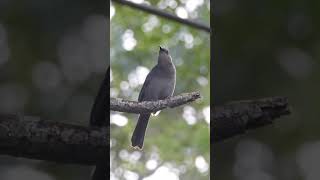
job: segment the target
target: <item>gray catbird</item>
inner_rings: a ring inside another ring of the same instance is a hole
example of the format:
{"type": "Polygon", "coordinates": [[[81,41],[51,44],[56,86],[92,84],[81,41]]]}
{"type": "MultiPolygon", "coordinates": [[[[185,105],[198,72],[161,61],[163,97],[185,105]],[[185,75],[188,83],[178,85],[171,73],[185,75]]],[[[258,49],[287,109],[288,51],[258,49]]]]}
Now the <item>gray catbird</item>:
{"type": "MultiPolygon", "coordinates": [[[[139,102],[144,101],[152,101],[165,99],[169,97],[173,94],[175,88],[176,78],[176,70],[171,57],[168,50],[164,48],[160,47],[157,65],[153,68],[147,76],[139,95],[138,100],[139,102]]],[[[137,146],[142,150],[146,129],[149,121],[150,113],[147,114],[140,114],[137,124],[135,128],[131,140],[133,148],[137,146]]]]}

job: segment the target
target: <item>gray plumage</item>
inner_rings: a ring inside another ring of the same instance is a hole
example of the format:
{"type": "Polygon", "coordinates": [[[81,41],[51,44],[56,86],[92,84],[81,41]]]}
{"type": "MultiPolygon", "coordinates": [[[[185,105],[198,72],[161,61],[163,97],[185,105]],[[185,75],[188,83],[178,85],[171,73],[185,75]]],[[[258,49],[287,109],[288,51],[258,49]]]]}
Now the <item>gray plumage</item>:
{"type": "MultiPolygon", "coordinates": [[[[175,88],[176,78],[176,70],[171,58],[167,49],[160,47],[157,65],[151,70],[147,76],[139,95],[138,101],[152,101],[165,99],[172,96],[175,88]]],[[[139,118],[131,139],[132,145],[134,147],[138,146],[142,150],[146,130],[150,116],[149,112],[148,114],[140,114],[139,118]]]]}

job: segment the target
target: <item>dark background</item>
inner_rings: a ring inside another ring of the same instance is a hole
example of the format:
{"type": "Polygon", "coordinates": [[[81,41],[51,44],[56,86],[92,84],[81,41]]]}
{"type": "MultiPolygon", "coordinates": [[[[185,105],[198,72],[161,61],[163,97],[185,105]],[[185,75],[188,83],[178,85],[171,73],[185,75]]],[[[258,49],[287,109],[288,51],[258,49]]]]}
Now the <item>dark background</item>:
{"type": "Polygon", "coordinates": [[[249,133],[214,145],[213,160],[212,164],[214,172],[211,176],[218,180],[255,180],[259,179],[268,180],[307,180],[320,178],[320,163],[319,98],[320,63],[319,42],[319,2],[310,0],[306,1],[275,1],[263,0],[259,1],[249,0],[245,1],[229,0],[216,0],[213,11],[214,17],[215,39],[213,39],[215,47],[214,54],[214,65],[211,71],[214,77],[213,88],[213,94],[214,104],[219,105],[229,101],[252,99],[279,95],[288,97],[292,112],[289,116],[280,118],[273,125],[250,131],[249,133]]]}
{"type": "MultiPolygon", "coordinates": [[[[22,113],[26,115],[39,117],[45,120],[60,121],[88,126],[89,122],[89,114],[95,97],[106,70],[109,58],[108,36],[108,1],[72,0],[65,1],[61,0],[32,0],[28,1],[22,0],[0,0],[0,113],[22,113]]],[[[35,180],[51,180],[55,179],[64,180],[80,179],[89,180],[93,167],[87,166],[57,164],[48,162],[2,156],[0,158],[0,180],[30,179],[35,180]]]]}

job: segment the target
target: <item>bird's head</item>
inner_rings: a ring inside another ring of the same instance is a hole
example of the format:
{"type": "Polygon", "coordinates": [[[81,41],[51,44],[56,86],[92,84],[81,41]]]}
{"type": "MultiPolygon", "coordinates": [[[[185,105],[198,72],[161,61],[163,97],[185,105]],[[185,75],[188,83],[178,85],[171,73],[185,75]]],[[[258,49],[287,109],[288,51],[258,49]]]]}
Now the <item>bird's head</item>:
{"type": "Polygon", "coordinates": [[[169,55],[169,51],[167,49],[163,48],[160,46],[159,53],[159,54],[164,53],[168,55],[169,55]]]}
{"type": "Polygon", "coordinates": [[[160,46],[159,54],[158,59],[158,63],[161,67],[162,66],[172,65],[172,59],[170,55],[168,50],[160,46]]]}

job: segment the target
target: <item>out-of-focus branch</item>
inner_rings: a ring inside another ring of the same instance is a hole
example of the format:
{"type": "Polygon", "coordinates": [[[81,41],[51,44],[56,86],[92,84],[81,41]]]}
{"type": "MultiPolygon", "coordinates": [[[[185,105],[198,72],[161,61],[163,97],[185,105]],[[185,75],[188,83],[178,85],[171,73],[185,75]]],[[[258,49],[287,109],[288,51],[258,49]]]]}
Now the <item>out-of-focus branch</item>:
{"type": "Polygon", "coordinates": [[[204,24],[186,19],[184,19],[177,17],[177,16],[170,13],[165,12],[161,10],[144,4],[139,4],[135,3],[125,0],[112,0],[113,2],[124,5],[144,11],[167,19],[171,20],[196,28],[207,32],[210,33],[210,27],[204,24]]]}
{"type": "MultiPolygon", "coordinates": [[[[55,122],[39,120],[35,117],[31,117],[8,114],[0,114],[0,154],[26,158],[44,160],[63,163],[72,163],[90,165],[95,165],[99,160],[104,159],[109,147],[109,128],[93,128],[67,124],[59,122],[55,122]]],[[[213,136],[211,143],[215,143],[234,136],[245,133],[247,130],[267,125],[272,123],[274,119],[290,113],[287,98],[281,97],[272,97],[263,99],[233,102],[222,106],[213,108],[211,118],[211,125],[213,136]]],[[[196,92],[178,95],[166,100],[143,103],[131,102],[124,107],[126,113],[130,107],[135,107],[138,112],[153,112],[169,106],[175,107],[199,98],[200,94],[196,92]]],[[[119,104],[128,102],[122,101],[119,104]]]]}
{"type": "Polygon", "coordinates": [[[95,165],[98,160],[104,158],[107,153],[109,146],[109,130],[106,128],[100,128],[102,129],[85,127],[57,122],[46,121],[40,120],[35,117],[25,117],[16,115],[0,114],[0,154],[33,159],[45,160],[63,163],[72,163],[88,165],[95,165]]]}
{"type": "Polygon", "coordinates": [[[142,102],[130,101],[117,98],[111,98],[110,101],[110,110],[124,112],[141,114],[139,113],[150,113],[158,111],[164,109],[168,107],[172,108],[194,101],[200,98],[201,97],[199,92],[192,92],[190,93],[185,93],[175,96],[169,98],[164,100],[152,101],[144,101],[142,102]]]}
{"type": "Polygon", "coordinates": [[[211,116],[212,120],[211,127],[213,135],[213,138],[211,138],[211,143],[215,143],[237,135],[245,133],[249,129],[253,129],[267,125],[272,124],[275,119],[281,116],[291,114],[288,106],[288,102],[287,98],[283,97],[272,97],[263,99],[253,100],[241,101],[229,103],[223,106],[213,108],[211,116]]]}

